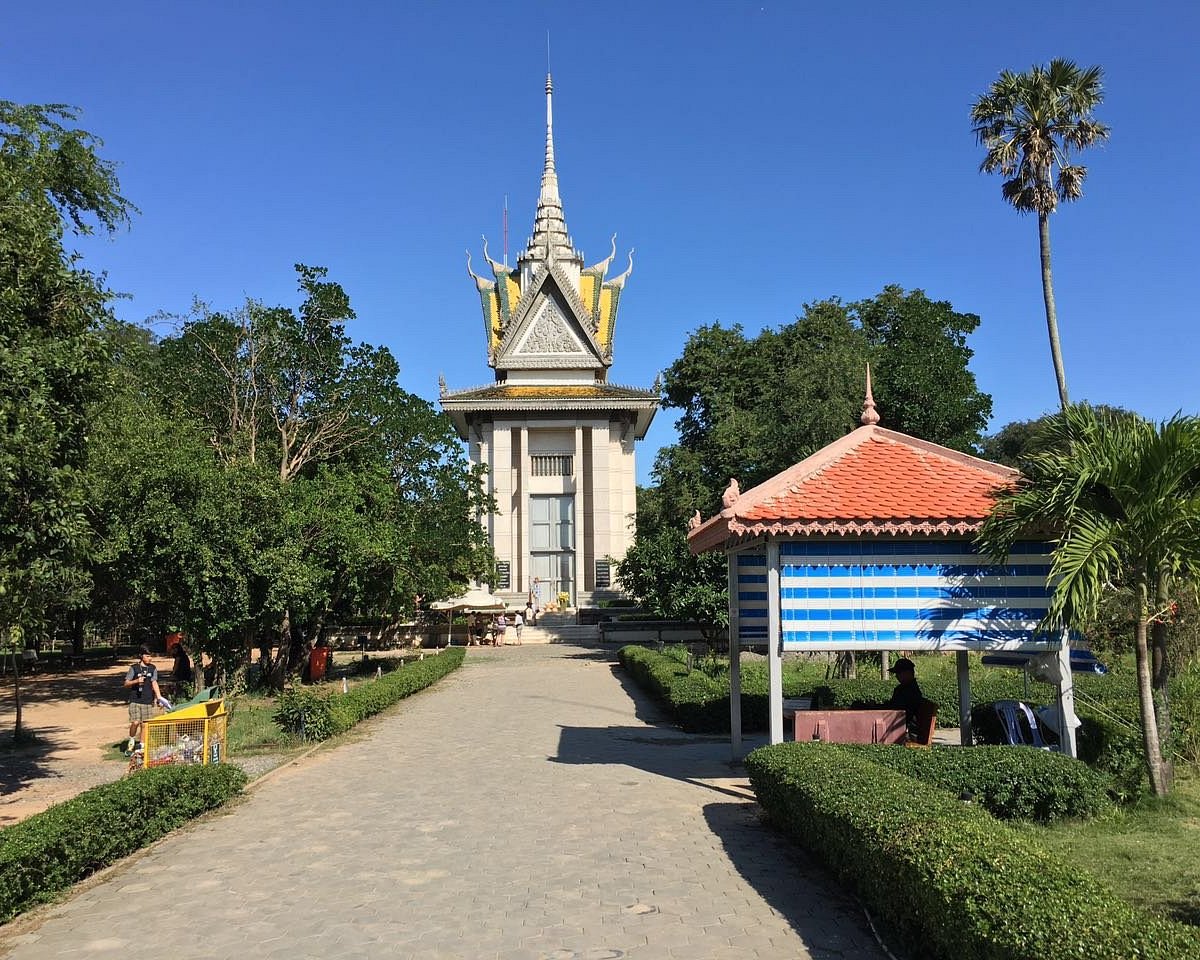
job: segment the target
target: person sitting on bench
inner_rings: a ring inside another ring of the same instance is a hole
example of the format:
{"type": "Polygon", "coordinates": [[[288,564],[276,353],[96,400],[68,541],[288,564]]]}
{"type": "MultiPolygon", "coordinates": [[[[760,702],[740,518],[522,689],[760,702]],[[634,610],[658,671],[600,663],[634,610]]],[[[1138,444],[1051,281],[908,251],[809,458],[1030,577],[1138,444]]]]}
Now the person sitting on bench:
{"type": "Polygon", "coordinates": [[[917,716],[924,698],[915,676],[915,664],[909,658],[900,658],[889,668],[889,672],[895,676],[898,683],[886,705],[888,707],[905,711],[909,739],[917,739],[917,716]]]}

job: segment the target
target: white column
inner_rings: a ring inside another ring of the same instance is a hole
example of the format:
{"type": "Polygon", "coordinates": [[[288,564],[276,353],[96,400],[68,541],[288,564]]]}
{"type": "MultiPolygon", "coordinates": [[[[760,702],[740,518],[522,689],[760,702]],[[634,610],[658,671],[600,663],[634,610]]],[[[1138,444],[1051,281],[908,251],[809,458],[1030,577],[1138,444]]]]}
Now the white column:
{"type": "Polygon", "coordinates": [[[574,429],[573,485],[574,489],[573,503],[574,511],[574,595],[571,599],[571,606],[577,605],[577,598],[586,581],[587,572],[584,568],[586,557],[584,546],[585,531],[584,520],[584,484],[583,427],[578,425],[574,429]]]}
{"type": "Polygon", "coordinates": [[[727,565],[729,601],[728,617],[729,625],[730,686],[731,756],[734,761],[742,759],[742,725],[740,659],[740,643],[738,617],[739,608],[738,595],[738,555],[734,552],[727,552],[727,565]]]}
{"type": "MultiPolygon", "coordinates": [[[[491,455],[492,424],[488,423],[478,427],[480,438],[480,463],[486,467],[488,472],[485,487],[489,495],[495,497],[495,478],[492,466],[491,455]]],[[[489,544],[494,548],[495,544],[494,534],[495,530],[494,522],[495,518],[492,512],[488,510],[483,519],[483,527],[487,536],[489,544]]]]}
{"type": "Polygon", "coordinates": [[[532,584],[531,563],[529,514],[530,508],[529,495],[531,466],[530,459],[529,428],[524,424],[520,427],[519,506],[519,513],[514,519],[517,528],[520,547],[519,560],[519,583],[516,588],[527,594],[532,584]]]}
{"type": "Polygon", "coordinates": [[[960,715],[960,742],[962,746],[972,746],[972,736],[970,710],[971,706],[971,694],[969,670],[969,654],[965,651],[957,651],[956,660],[960,715]]]}
{"type": "Polygon", "coordinates": [[[774,744],[783,742],[782,651],[781,646],[782,640],[780,602],[780,556],[779,541],[769,538],[766,545],[768,608],[768,633],[769,725],[769,743],[774,744]]]}
{"type": "Polygon", "coordinates": [[[1073,676],[1070,659],[1070,639],[1067,631],[1063,631],[1060,649],[1058,653],[1058,663],[1059,677],[1057,703],[1060,726],[1060,751],[1072,758],[1077,757],[1076,730],[1077,718],[1075,713],[1073,676]]]}
{"type": "Polygon", "coordinates": [[[507,560],[510,565],[510,577],[514,559],[511,554],[512,530],[513,519],[512,515],[511,426],[503,424],[494,424],[490,466],[493,482],[493,488],[496,505],[493,546],[497,560],[507,560]]]}
{"type": "Polygon", "coordinates": [[[622,554],[616,554],[612,545],[611,522],[612,507],[611,500],[611,479],[609,475],[609,425],[605,423],[591,426],[592,469],[593,555],[599,561],[612,554],[619,560],[622,554]]]}

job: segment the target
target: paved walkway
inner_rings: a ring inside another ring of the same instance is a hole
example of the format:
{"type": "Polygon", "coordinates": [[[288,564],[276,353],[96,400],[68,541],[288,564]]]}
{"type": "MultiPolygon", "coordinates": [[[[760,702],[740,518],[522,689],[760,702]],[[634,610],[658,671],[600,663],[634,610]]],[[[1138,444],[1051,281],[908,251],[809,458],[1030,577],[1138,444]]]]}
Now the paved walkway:
{"type": "Polygon", "coordinates": [[[463,669],[367,725],[363,735],[279,771],[235,808],[186,829],[47,913],[43,923],[15,937],[0,935],[0,950],[13,960],[146,957],[299,960],[303,958],[551,958],[557,960],[776,958],[882,958],[856,906],[761,822],[743,778],[730,776],[726,741],[686,736],[669,726],[641,695],[625,687],[607,652],[567,646],[471,649],[463,669]]]}

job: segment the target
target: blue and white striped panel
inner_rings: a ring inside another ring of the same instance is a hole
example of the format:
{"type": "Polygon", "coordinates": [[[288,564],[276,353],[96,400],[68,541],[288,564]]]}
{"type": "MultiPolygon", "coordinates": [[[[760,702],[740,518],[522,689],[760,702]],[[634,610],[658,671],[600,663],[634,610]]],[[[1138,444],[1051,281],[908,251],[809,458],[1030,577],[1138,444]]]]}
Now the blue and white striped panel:
{"type": "Polygon", "coordinates": [[[768,595],[766,558],[765,553],[739,553],[734,556],[737,567],[737,581],[738,595],[737,600],[738,632],[741,643],[764,643],[768,636],[768,595]]]}
{"type": "Polygon", "coordinates": [[[905,649],[1057,649],[1059,637],[1037,632],[1037,626],[1047,610],[1050,592],[1047,582],[1051,560],[1048,543],[1018,542],[1005,565],[996,567],[968,541],[938,540],[864,539],[783,542],[780,551],[780,595],[782,639],[784,650],[900,648],[905,649]]]}

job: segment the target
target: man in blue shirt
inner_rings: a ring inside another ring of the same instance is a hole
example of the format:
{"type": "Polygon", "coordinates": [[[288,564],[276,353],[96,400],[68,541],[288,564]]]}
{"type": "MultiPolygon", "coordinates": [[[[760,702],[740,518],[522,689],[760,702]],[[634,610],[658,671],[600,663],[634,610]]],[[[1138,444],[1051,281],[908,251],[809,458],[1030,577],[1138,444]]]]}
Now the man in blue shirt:
{"type": "Polygon", "coordinates": [[[155,706],[162,696],[158,683],[158,671],[152,660],[152,655],[149,647],[141,646],[139,661],[132,664],[126,674],[123,685],[129,692],[129,714],[130,724],[126,752],[132,754],[141,738],[143,723],[154,715],[155,706]]]}

